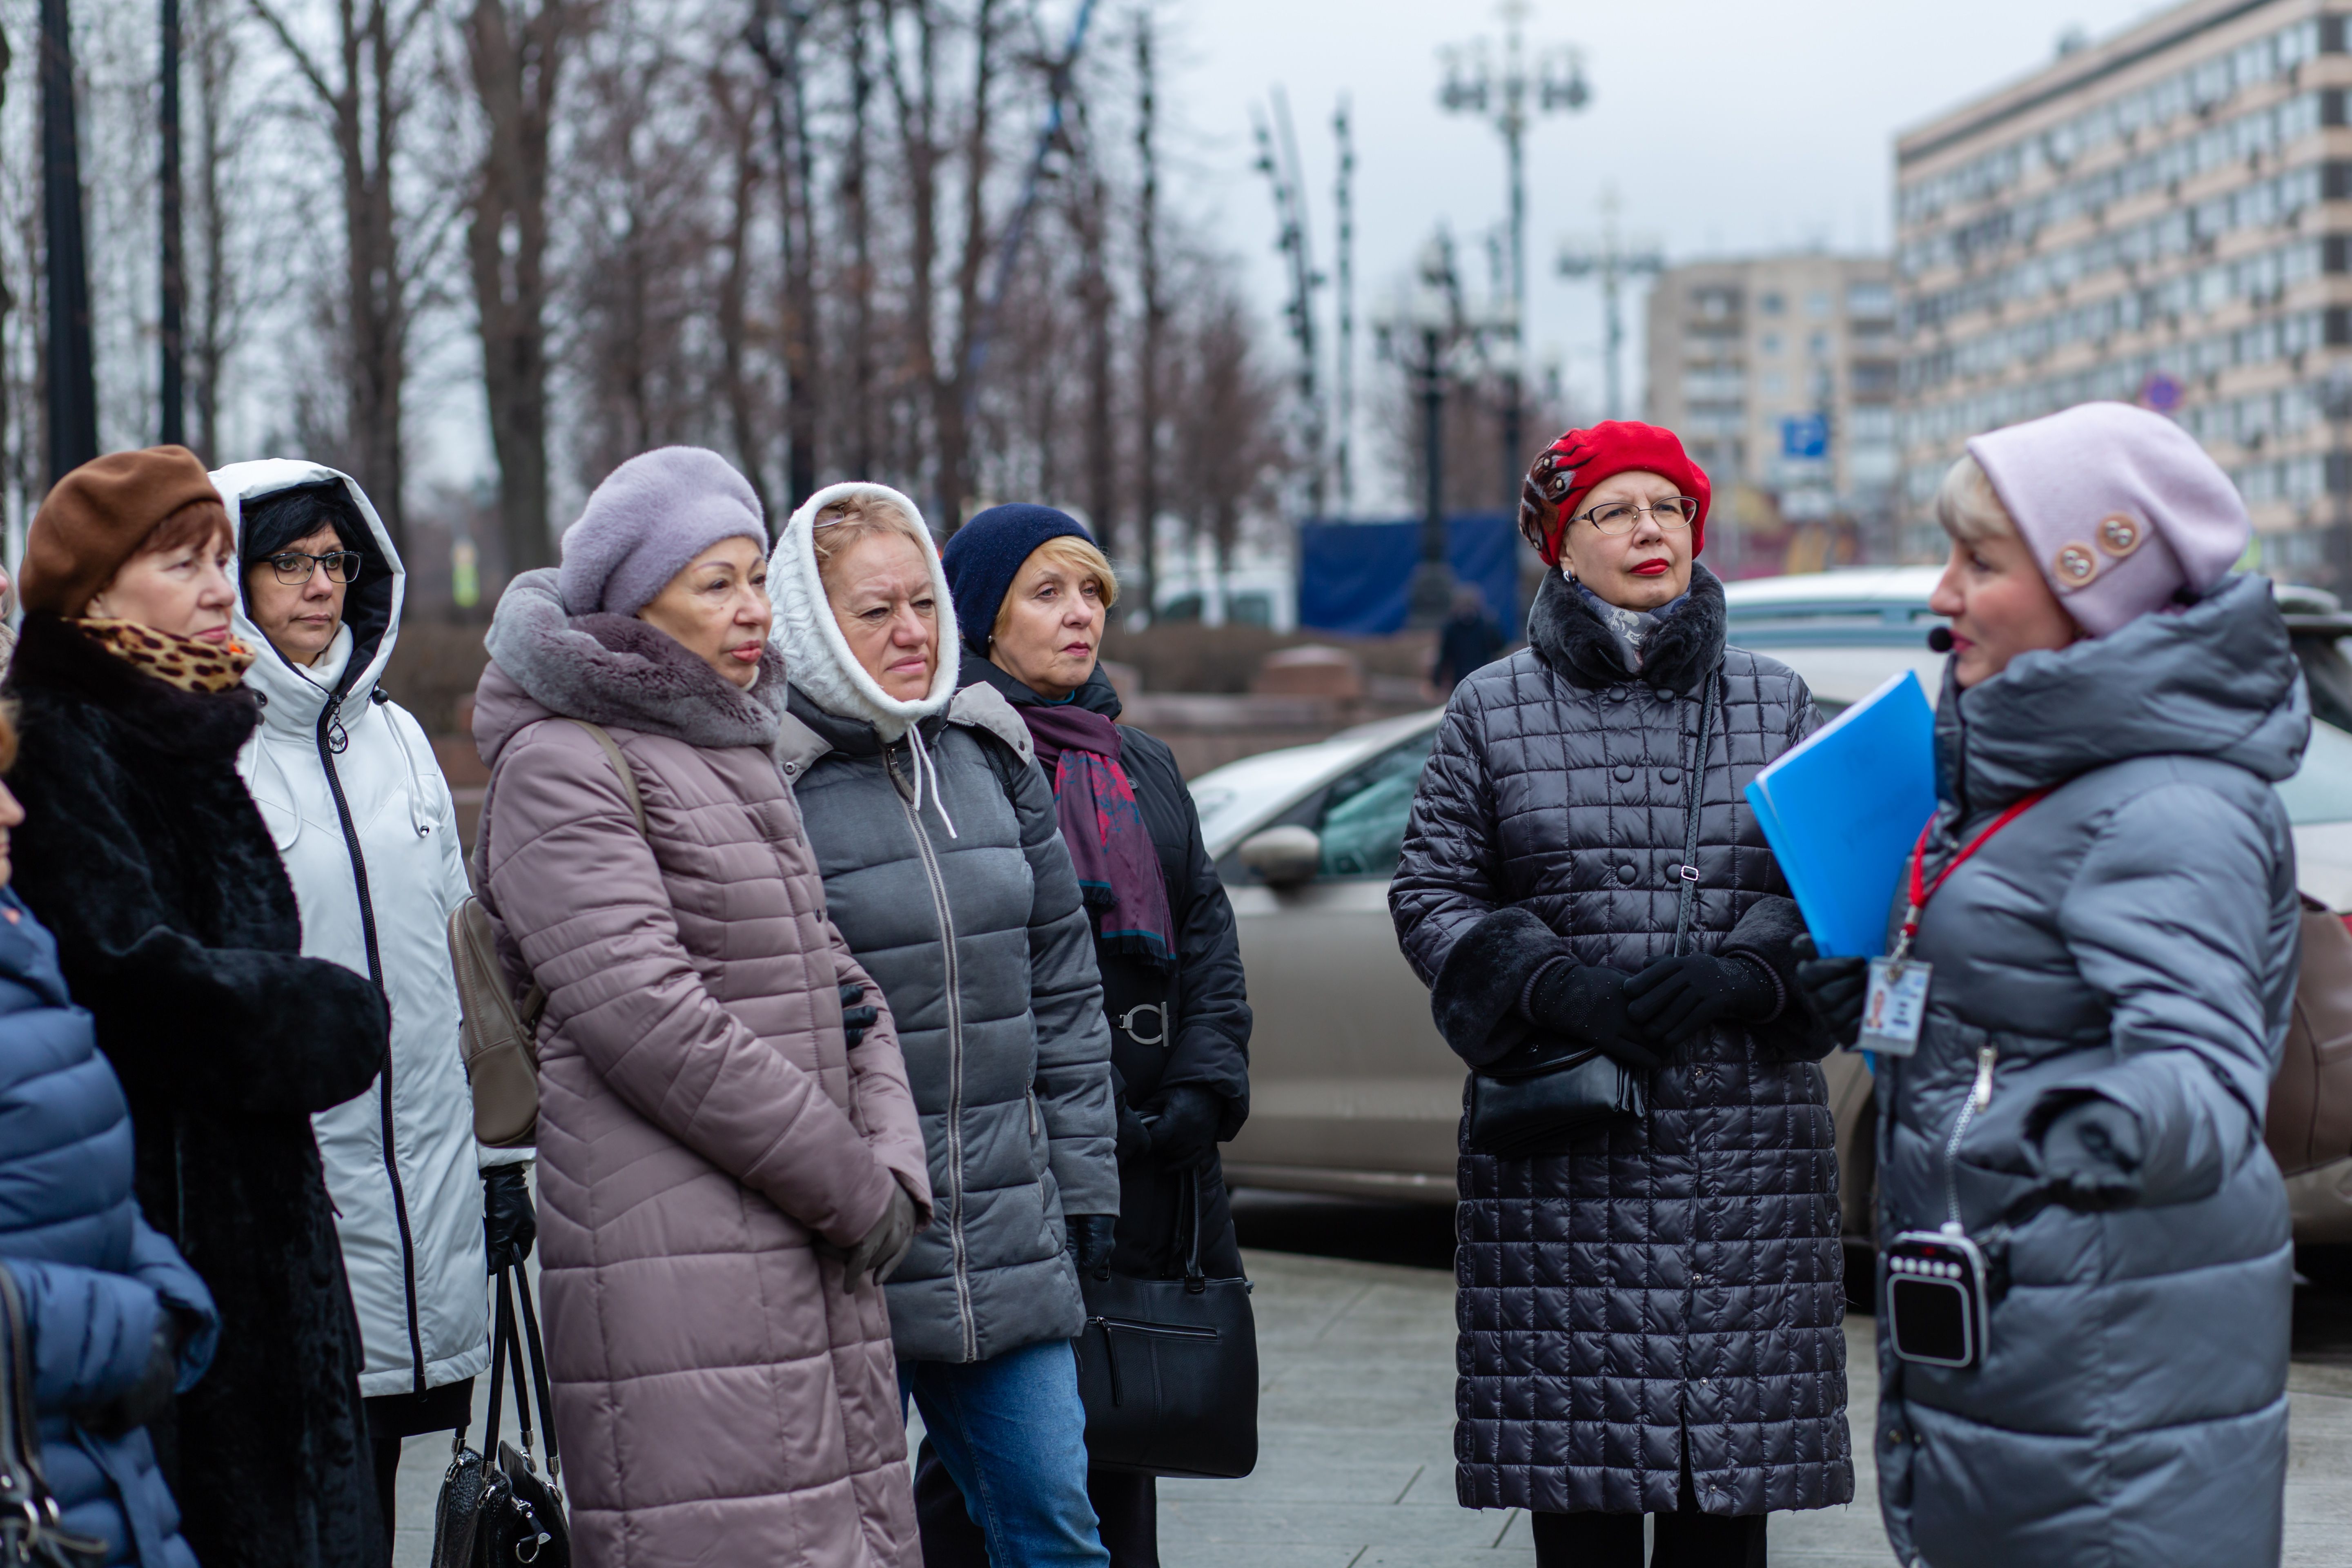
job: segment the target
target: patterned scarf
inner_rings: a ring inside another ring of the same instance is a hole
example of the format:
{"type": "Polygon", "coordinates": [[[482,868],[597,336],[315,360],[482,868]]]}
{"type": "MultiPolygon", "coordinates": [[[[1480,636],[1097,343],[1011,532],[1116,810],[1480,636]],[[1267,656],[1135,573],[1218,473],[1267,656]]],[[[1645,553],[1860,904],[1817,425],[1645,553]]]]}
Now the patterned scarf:
{"type": "Polygon", "coordinates": [[[1578,590],[1614,639],[1628,672],[1638,675],[1643,668],[1644,645],[1664,619],[1675,613],[1688,597],[1687,592],[1652,612],[1618,606],[1604,599],[1580,580],[1570,576],[1567,580],[1578,590]]]}
{"type": "Polygon", "coordinates": [[[1053,781],[1059,823],[1087,908],[1096,914],[1097,938],[1114,952],[1134,955],[1164,971],[1174,966],[1171,923],[1162,868],[1131,785],[1117,763],[1121,745],[1118,727],[1105,716],[1069,705],[1023,705],[1017,709],[1031,731],[1040,763],[1053,781]]]}
{"type": "Polygon", "coordinates": [[[160,630],[121,618],[80,617],[71,623],[91,640],[141,671],[187,692],[219,693],[236,688],[256,656],[232,637],[225,645],[160,630]]]}

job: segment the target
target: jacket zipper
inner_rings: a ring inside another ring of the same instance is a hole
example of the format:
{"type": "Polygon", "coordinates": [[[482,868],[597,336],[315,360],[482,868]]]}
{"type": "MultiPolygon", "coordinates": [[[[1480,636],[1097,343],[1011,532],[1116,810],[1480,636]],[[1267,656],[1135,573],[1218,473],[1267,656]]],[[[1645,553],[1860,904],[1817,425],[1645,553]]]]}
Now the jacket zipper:
{"type": "MultiPolygon", "coordinates": [[[[392,1053],[388,1037],[386,1057],[379,1079],[379,1108],[383,1156],[392,1197],[402,1257],[406,1330],[411,1348],[413,1392],[420,1396],[427,1392],[418,1304],[413,1236],[394,1143],[392,1053]]],[[[370,977],[383,994],[383,975],[363,852],[333,758],[349,744],[348,732],[340,721],[341,696],[331,695],[320,715],[316,731],[317,748],[334,803],[352,868],[370,977]]]]}
{"type": "Polygon", "coordinates": [[[1945,1173],[1948,1215],[1943,1228],[1947,1233],[1963,1234],[1957,1188],[1956,1156],[1966,1131],[1975,1115],[1990,1106],[1997,1061],[1997,1047],[1989,1042],[1979,1049],[1976,1079],[1958,1114],[1945,1153],[1945,1173]]]}
{"type": "Polygon", "coordinates": [[[950,1053],[950,1102],[947,1130],[950,1181],[949,1229],[952,1270],[965,1362],[978,1361],[977,1338],[969,1273],[968,1241],[964,1232],[961,1127],[963,1049],[957,940],[942,873],[933,847],[886,748],[883,763],[908,822],[933,900],[943,947],[943,977],[950,1053]]]}

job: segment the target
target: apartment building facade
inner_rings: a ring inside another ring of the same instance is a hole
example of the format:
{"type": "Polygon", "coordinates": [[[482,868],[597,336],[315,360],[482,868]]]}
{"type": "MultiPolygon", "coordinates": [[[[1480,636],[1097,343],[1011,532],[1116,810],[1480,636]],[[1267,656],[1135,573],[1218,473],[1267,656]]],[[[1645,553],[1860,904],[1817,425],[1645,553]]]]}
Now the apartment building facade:
{"type": "Polygon", "coordinates": [[[1740,574],[1824,563],[1826,560],[1883,554],[1890,548],[1898,469],[1894,412],[1899,366],[1895,299],[1888,258],[1798,253],[1690,262],[1661,273],[1647,300],[1648,417],[1678,432],[1720,498],[1709,537],[1710,558],[1740,574]],[[1809,540],[1820,561],[1801,558],[1809,540]],[[1789,555],[1793,532],[1801,557],[1789,555]]]}
{"type": "Polygon", "coordinates": [[[2095,398],[2140,403],[2178,419],[2232,474],[2255,519],[2259,566],[2301,580],[2352,580],[2352,532],[2338,526],[2347,475],[2342,453],[2352,398],[2352,130],[2346,127],[2346,89],[2352,86],[2346,19],[2314,0],[2189,0],[1944,114],[1900,137],[1896,148],[1896,282],[1902,345],[1897,428],[1904,544],[1916,556],[1941,552],[1929,505],[1942,474],[1969,436],[2095,398]]]}

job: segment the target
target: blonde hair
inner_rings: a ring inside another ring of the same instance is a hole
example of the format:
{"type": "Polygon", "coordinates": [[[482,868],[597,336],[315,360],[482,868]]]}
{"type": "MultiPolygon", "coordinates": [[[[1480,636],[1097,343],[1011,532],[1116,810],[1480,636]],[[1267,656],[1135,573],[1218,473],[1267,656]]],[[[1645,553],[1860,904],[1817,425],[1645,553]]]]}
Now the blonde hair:
{"type": "Polygon", "coordinates": [[[1933,505],[1937,520],[1950,538],[1958,542],[1975,543],[1995,539],[2018,537],[2017,526],[1979,462],[1971,456],[1964,455],[1948,468],[1939,485],[1933,505]]]}
{"type": "MultiPolygon", "coordinates": [[[[1048,540],[1035,548],[1023,563],[1024,571],[1030,561],[1041,560],[1092,580],[1099,589],[1106,610],[1117,602],[1118,585],[1114,571],[1099,549],[1087,539],[1076,535],[1061,535],[1048,540]]],[[[992,638],[1002,637],[1009,626],[1013,602],[1009,587],[999,606],[991,635],[992,638]]]]}
{"type": "Polygon", "coordinates": [[[812,543],[822,580],[831,586],[829,574],[835,562],[866,539],[877,534],[896,534],[917,545],[928,561],[936,549],[927,531],[895,502],[877,495],[851,494],[822,507],[813,521],[812,543]]]}

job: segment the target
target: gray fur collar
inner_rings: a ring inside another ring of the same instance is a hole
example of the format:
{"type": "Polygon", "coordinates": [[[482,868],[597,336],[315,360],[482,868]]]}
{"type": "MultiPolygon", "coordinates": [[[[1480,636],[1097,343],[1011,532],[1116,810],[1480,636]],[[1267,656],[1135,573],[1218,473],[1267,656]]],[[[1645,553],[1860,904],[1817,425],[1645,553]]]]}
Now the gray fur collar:
{"type": "Polygon", "coordinates": [[[554,714],[656,734],[703,747],[772,746],[778,734],[787,688],[782,655],[771,645],[751,689],[737,688],[666,634],[637,618],[605,613],[571,616],[561,599],[556,569],[527,572],[511,581],[499,603],[485,643],[492,658],[532,700],[554,714]]]}

